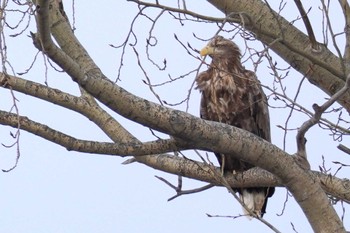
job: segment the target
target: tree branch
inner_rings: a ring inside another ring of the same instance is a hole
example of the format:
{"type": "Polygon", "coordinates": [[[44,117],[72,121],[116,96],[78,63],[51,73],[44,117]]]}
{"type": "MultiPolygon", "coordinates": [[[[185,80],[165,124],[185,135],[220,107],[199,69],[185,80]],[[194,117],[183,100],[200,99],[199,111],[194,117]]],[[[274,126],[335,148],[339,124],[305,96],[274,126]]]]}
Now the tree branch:
{"type": "Polygon", "coordinates": [[[93,122],[105,132],[110,138],[113,135],[114,142],[115,141],[127,143],[131,139],[125,136],[126,129],[121,125],[108,113],[96,104],[93,104],[85,98],[75,96],[47,86],[17,77],[0,73],[0,87],[9,88],[22,93],[28,95],[56,104],[67,109],[69,109],[79,113],[86,117],[93,122]]]}
{"type": "Polygon", "coordinates": [[[296,138],[297,143],[298,147],[298,151],[297,155],[303,157],[302,160],[307,161],[305,143],[305,135],[308,130],[313,126],[319,122],[323,113],[343,95],[349,90],[350,86],[350,73],[347,78],[346,82],[343,88],[341,89],[336,93],[327,101],[321,106],[319,106],[316,104],[313,105],[313,110],[314,108],[315,113],[308,121],[304,122],[300,128],[299,129],[296,138]]]}
{"type": "MultiPolygon", "coordinates": [[[[32,121],[24,117],[19,117],[15,114],[12,114],[0,111],[0,123],[17,128],[19,122],[20,128],[65,147],[69,150],[73,150],[88,153],[92,153],[123,156],[132,155],[143,155],[145,152],[154,153],[176,150],[176,143],[173,139],[150,142],[142,144],[124,143],[109,143],[79,140],[52,129],[44,125],[32,121]]],[[[207,164],[175,156],[162,154],[160,155],[154,155],[142,156],[147,166],[169,173],[207,182],[216,185],[222,185],[215,177],[212,166],[207,164]]],[[[243,173],[231,174],[225,174],[226,181],[233,187],[281,186],[283,186],[281,180],[263,169],[255,168],[243,173]]],[[[314,181],[320,181],[324,190],[329,194],[350,204],[350,181],[346,179],[342,180],[336,177],[314,171],[310,171],[309,173],[314,181]]],[[[221,168],[216,168],[219,172],[221,168]]]]}
{"type": "MultiPolygon", "coordinates": [[[[78,140],[51,129],[48,127],[34,122],[24,117],[20,117],[19,122],[22,129],[59,144],[65,147],[69,150],[74,150],[89,153],[93,153],[113,155],[133,155],[138,153],[143,154],[145,149],[155,154],[157,151],[157,147],[160,142],[150,142],[143,145],[130,143],[126,144],[106,143],[78,140]]],[[[212,166],[207,164],[183,158],[177,156],[161,154],[162,155],[154,155],[142,156],[148,166],[151,165],[152,168],[173,174],[183,176],[221,186],[212,170],[212,166]]],[[[255,168],[243,173],[231,174],[226,174],[225,178],[231,187],[283,186],[282,181],[263,169],[255,168]]],[[[342,180],[333,176],[331,179],[329,175],[314,171],[310,171],[309,173],[314,181],[320,181],[324,190],[329,194],[350,204],[350,181],[346,179],[342,180]]],[[[18,120],[17,115],[0,111],[0,123],[17,128],[18,120]]],[[[171,144],[175,143],[170,140],[163,142],[171,144]]],[[[216,168],[219,172],[221,168],[216,168]]],[[[161,148],[162,151],[167,151],[161,148]]]]}
{"type": "Polygon", "coordinates": [[[341,70],[344,74],[345,78],[346,76],[348,71],[346,70],[342,55],[340,49],[336,40],[336,36],[337,36],[334,32],[332,24],[330,19],[329,8],[329,2],[327,6],[324,0],[321,0],[323,10],[325,18],[326,18],[326,25],[331,36],[334,48],[336,51],[338,55],[339,62],[341,66],[341,70]]]}
{"type": "MultiPolygon", "coordinates": [[[[166,155],[152,155],[145,157],[141,157],[147,159],[149,164],[153,164],[152,168],[173,174],[213,184],[220,187],[222,184],[215,177],[212,166],[207,164],[172,155],[166,155]]],[[[284,186],[280,179],[268,172],[259,168],[254,168],[243,173],[231,174],[225,174],[225,178],[229,185],[234,188],[243,187],[261,187],[284,186]]],[[[330,195],[346,202],[350,204],[350,180],[346,179],[340,179],[334,176],[315,171],[309,171],[308,173],[314,182],[320,182],[324,190],[330,195]]],[[[220,168],[216,167],[217,171],[220,172],[220,168]]]]}
{"type": "MultiPolygon", "coordinates": [[[[185,8],[183,9],[172,7],[171,7],[157,3],[152,3],[143,1],[135,0],[126,0],[128,1],[136,3],[139,5],[144,5],[142,6],[157,8],[170,12],[174,12],[182,14],[191,16],[194,18],[200,19],[211,22],[222,22],[227,20],[226,18],[222,18],[212,17],[205,15],[199,14],[195,12],[189,10],[185,8]]],[[[235,22],[237,23],[241,20],[235,19],[237,20],[232,19],[231,18],[229,22],[235,22]]]]}
{"type": "Polygon", "coordinates": [[[153,142],[137,143],[133,142],[125,143],[113,143],[82,140],[78,139],[51,128],[43,124],[31,120],[26,117],[20,116],[16,114],[4,112],[0,110],[0,124],[14,127],[18,127],[30,133],[34,134],[61,146],[65,147],[69,151],[75,151],[89,153],[124,156],[131,155],[138,156],[150,154],[157,154],[175,151],[183,149],[187,147],[178,147],[179,142],[173,139],[152,141],[153,142]]]}
{"type": "Polygon", "coordinates": [[[213,187],[215,185],[210,184],[203,186],[202,187],[189,190],[182,190],[181,186],[180,188],[170,183],[170,182],[163,178],[158,176],[154,176],[158,179],[163,182],[176,191],[176,195],[173,196],[168,199],[168,201],[171,201],[183,195],[193,194],[196,193],[204,191],[213,187]]]}
{"type": "Polygon", "coordinates": [[[345,43],[344,55],[343,57],[345,65],[347,69],[347,72],[349,72],[350,68],[349,69],[350,55],[350,8],[349,4],[347,0],[338,0],[339,3],[342,9],[345,20],[345,27],[344,29],[346,37],[345,38],[345,43]]]}
{"type": "Polygon", "coordinates": [[[304,23],[306,29],[311,43],[312,47],[315,51],[318,51],[320,49],[315,37],[312,27],[306,12],[300,0],[294,0],[295,3],[299,11],[304,23]]]}
{"type": "Polygon", "coordinates": [[[350,148],[349,148],[342,144],[339,144],[337,147],[338,149],[350,155],[350,148]]]}

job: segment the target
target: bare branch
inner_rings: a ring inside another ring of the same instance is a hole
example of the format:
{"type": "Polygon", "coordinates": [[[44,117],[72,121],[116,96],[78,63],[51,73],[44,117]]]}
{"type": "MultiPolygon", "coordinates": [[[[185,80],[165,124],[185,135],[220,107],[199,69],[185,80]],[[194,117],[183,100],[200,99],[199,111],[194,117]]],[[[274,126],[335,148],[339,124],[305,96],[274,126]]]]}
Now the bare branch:
{"type": "Polygon", "coordinates": [[[298,147],[298,156],[302,156],[303,158],[302,159],[307,161],[305,143],[305,133],[313,126],[318,123],[321,118],[321,116],[326,110],[327,109],[343,95],[349,90],[350,84],[350,73],[347,78],[345,86],[336,93],[327,101],[321,106],[319,106],[316,104],[313,105],[313,110],[314,108],[315,114],[308,121],[304,122],[298,131],[296,138],[298,147]]]}
{"type": "MultiPolygon", "coordinates": [[[[128,0],[128,1],[137,3],[137,4],[149,7],[159,8],[159,9],[175,13],[181,13],[185,15],[189,15],[195,18],[205,20],[212,22],[222,22],[227,20],[226,18],[222,18],[212,17],[204,15],[199,14],[189,10],[185,8],[183,9],[171,7],[168,6],[155,3],[146,2],[137,0],[128,0]]],[[[230,22],[238,22],[238,20],[236,20],[230,19],[230,22]]]]}
{"type": "Polygon", "coordinates": [[[127,132],[125,128],[116,121],[113,117],[100,107],[96,105],[92,106],[90,102],[88,102],[86,98],[78,97],[44,85],[20,78],[20,77],[2,74],[0,77],[0,86],[26,94],[58,105],[77,112],[88,118],[88,119],[92,121],[105,132],[108,136],[116,141],[121,142],[126,142],[130,140],[130,138],[126,137],[124,132],[127,132]]]}
{"type": "Polygon", "coordinates": [[[350,155],[350,148],[349,148],[342,144],[339,144],[337,148],[342,151],[350,155]]]}
{"type": "Polygon", "coordinates": [[[192,194],[204,191],[213,187],[215,186],[211,184],[209,184],[199,188],[188,190],[183,190],[180,188],[170,183],[170,182],[163,178],[158,176],[154,176],[169,186],[176,191],[176,195],[175,195],[167,200],[170,201],[171,201],[178,197],[182,196],[183,195],[192,194]]]}
{"type": "MultiPolygon", "coordinates": [[[[345,64],[348,64],[350,61],[350,8],[349,4],[347,0],[338,0],[339,3],[343,11],[343,13],[345,20],[345,27],[344,29],[346,37],[346,42],[344,52],[344,56],[343,56],[345,64]]],[[[348,70],[347,71],[348,73],[348,70]]]]}
{"type": "MultiPolygon", "coordinates": [[[[78,151],[100,153],[100,152],[107,153],[111,155],[129,154],[133,154],[140,150],[142,154],[146,148],[151,148],[148,150],[154,152],[161,142],[157,141],[143,144],[128,144],[104,143],[78,140],[53,130],[43,125],[39,125],[32,122],[25,118],[21,118],[20,125],[25,129],[31,127],[39,127],[35,133],[39,136],[44,133],[50,136],[43,137],[49,139],[54,137],[53,141],[69,144],[68,149],[72,149],[76,148],[78,151]],[[104,147],[99,150],[99,146],[104,147]],[[134,148],[127,148],[130,146],[134,148]]],[[[175,156],[166,155],[162,155],[153,155],[136,157],[138,161],[146,164],[156,169],[170,173],[187,177],[211,183],[215,185],[221,184],[214,179],[213,166],[175,156]]],[[[230,187],[282,186],[281,181],[266,171],[259,169],[251,169],[243,174],[238,173],[235,175],[226,174],[225,179],[228,183],[230,187]]],[[[320,180],[323,187],[328,193],[345,201],[350,203],[350,195],[348,189],[350,189],[350,185],[348,180],[341,180],[335,177],[330,178],[328,175],[316,172],[311,172],[312,176],[315,181],[320,180]]],[[[0,117],[1,125],[17,116],[0,111],[0,117]]],[[[170,139],[164,143],[172,143],[170,139]]],[[[12,122],[13,126],[16,124],[12,122]]]]}
{"type": "Polygon", "coordinates": [[[295,3],[299,11],[304,23],[306,29],[311,43],[312,48],[316,51],[318,51],[320,48],[317,42],[313,31],[312,26],[310,22],[306,12],[300,0],[294,0],[295,3]]]}
{"type": "Polygon", "coordinates": [[[151,83],[151,81],[148,75],[147,74],[146,70],[144,69],[141,63],[141,61],[139,55],[139,54],[135,48],[134,46],[133,49],[133,50],[136,55],[138,63],[138,65],[142,71],[144,75],[145,76],[147,81],[143,81],[149,88],[160,104],[163,105],[163,101],[160,99],[159,95],[155,92],[151,83]]]}
{"type": "Polygon", "coordinates": [[[20,150],[20,127],[21,127],[19,119],[19,110],[17,105],[17,101],[18,101],[12,88],[11,88],[9,83],[10,82],[5,78],[10,76],[5,73],[1,73],[0,76],[0,87],[6,87],[10,89],[10,92],[12,96],[13,105],[12,106],[10,112],[14,111],[15,113],[14,115],[16,116],[14,120],[14,125],[12,126],[16,128],[16,132],[15,134],[11,133],[12,138],[16,139],[15,140],[15,141],[10,147],[16,146],[16,159],[15,163],[11,168],[1,170],[4,172],[9,172],[16,168],[19,161],[20,155],[21,155],[20,150]],[[2,81],[1,78],[4,78],[2,81]]]}
{"type": "MultiPolygon", "coordinates": [[[[286,94],[278,92],[275,90],[267,86],[263,85],[262,86],[273,93],[273,95],[277,97],[278,98],[280,97],[284,99],[283,101],[291,104],[287,104],[286,103],[287,107],[298,107],[299,111],[310,117],[312,117],[314,114],[309,110],[304,107],[300,104],[296,102],[286,95],[286,94]]],[[[321,117],[319,123],[329,127],[340,131],[341,133],[346,134],[350,134],[350,130],[332,122],[325,118],[321,117]]],[[[287,130],[287,128],[284,128],[284,130],[287,130]]],[[[295,108],[293,109],[296,110],[295,108]]]]}
{"type": "Polygon", "coordinates": [[[20,128],[66,148],[69,151],[76,151],[88,153],[125,156],[128,155],[143,155],[170,152],[182,149],[187,149],[184,147],[179,147],[175,144],[179,144],[173,139],[152,141],[154,142],[138,143],[133,142],[125,143],[116,143],[100,142],[84,140],[80,140],[51,128],[42,124],[31,120],[26,117],[20,116],[16,114],[8,113],[0,110],[0,123],[3,125],[7,125],[20,128]]]}
{"type": "Polygon", "coordinates": [[[344,76],[348,75],[347,74],[346,72],[347,72],[343,59],[340,49],[338,46],[336,39],[336,35],[333,30],[333,27],[330,20],[329,13],[329,6],[326,6],[326,5],[324,1],[325,0],[321,0],[322,6],[323,6],[323,10],[325,14],[327,26],[331,35],[332,40],[333,44],[334,47],[338,55],[341,67],[341,71],[342,71],[344,76]]]}
{"type": "MultiPolygon", "coordinates": [[[[145,159],[145,162],[155,169],[160,170],[165,172],[206,182],[219,186],[223,185],[218,181],[213,172],[213,166],[206,163],[203,163],[176,156],[163,154],[161,155],[156,155],[137,157],[145,159]]],[[[231,174],[225,173],[225,179],[231,188],[244,187],[264,187],[281,186],[281,180],[270,173],[258,168],[251,169],[243,173],[231,174]]],[[[347,179],[341,179],[321,172],[313,171],[309,171],[308,173],[312,178],[314,182],[320,182],[324,190],[330,195],[350,203],[350,181],[347,179]]],[[[215,168],[220,174],[221,170],[220,168],[215,168]]]]}

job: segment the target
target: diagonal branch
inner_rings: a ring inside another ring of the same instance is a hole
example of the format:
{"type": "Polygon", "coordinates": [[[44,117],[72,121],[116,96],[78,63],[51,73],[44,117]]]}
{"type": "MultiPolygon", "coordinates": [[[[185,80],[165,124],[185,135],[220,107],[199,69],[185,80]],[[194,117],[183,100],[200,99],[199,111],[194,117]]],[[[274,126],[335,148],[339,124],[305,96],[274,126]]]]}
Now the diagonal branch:
{"type": "MultiPolygon", "coordinates": [[[[174,12],[182,14],[191,16],[198,19],[205,20],[211,22],[222,22],[226,20],[226,18],[222,18],[214,17],[209,16],[196,13],[185,8],[182,9],[180,8],[171,7],[157,3],[154,3],[137,0],[126,0],[128,1],[136,3],[143,6],[157,8],[170,12],[174,12]]],[[[231,21],[234,19],[230,19],[230,22],[234,22],[238,23],[240,20],[231,21]]]]}
{"type": "MultiPolygon", "coordinates": [[[[345,47],[343,59],[344,59],[345,64],[349,64],[350,60],[350,8],[349,4],[347,0],[338,0],[340,5],[342,9],[345,20],[345,29],[344,27],[345,35],[345,47]]],[[[348,70],[347,70],[348,73],[350,71],[348,70]]],[[[346,67],[349,69],[348,66],[346,67]]]]}
{"type": "Polygon", "coordinates": [[[320,49],[315,37],[312,27],[306,12],[300,0],[294,0],[295,3],[299,11],[303,21],[309,37],[312,48],[316,51],[317,51],[320,49]]]}
{"type": "Polygon", "coordinates": [[[114,140],[120,142],[126,142],[130,140],[128,137],[125,137],[123,132],[127,132],[125,128],[121,125],[108,113],[96,104],[96,105],[91,106],[91,102],[84,98],[75,96],[47,86],[17,77],[9,75],[0,74],[0,86],[6,88],[10,88],[13,90],[38,98],[74,111],[79,113],[86,117],[93,122],[105,132],[111,139],[113,134],[114,140]]]}
{"type": "Polygon", "coordinates": [[[19,125],[20,129],[25,130],[40,137],[62,146],[66,148],[69,151],[76,151],[80,152],[110,155],[117,155],[122,156],[133,155],[138,156],[150,154],[157,154],[185,149],[186,149],[186,146],[177,147],[178,142],[173,139],[151,141],[153,142],[139,143],[132,142],[126,143],[113,143],[84,140],[77,139],[73,137],[51,128],[43,124],[33,121],[26,117],[20,116],[16,114],[4,112],[0,110],[0,124],[15,127],[19,125]]]}
{"type": "Polygon", "coordinates": [[[326,27],[328,28],[329,32],[330,33],[334,48],[336,50],[339,60],[340,64],[342,69],[341,70],[343,73],[346,78],[347,71],[345,67],[345,66],[341,52],[336,39],[337,34],[334,32],[333,25],[332,26],[329,10],[329,2],[326,6],[325,0],[321,0],[323,10],[326,21],[326,27]]]}

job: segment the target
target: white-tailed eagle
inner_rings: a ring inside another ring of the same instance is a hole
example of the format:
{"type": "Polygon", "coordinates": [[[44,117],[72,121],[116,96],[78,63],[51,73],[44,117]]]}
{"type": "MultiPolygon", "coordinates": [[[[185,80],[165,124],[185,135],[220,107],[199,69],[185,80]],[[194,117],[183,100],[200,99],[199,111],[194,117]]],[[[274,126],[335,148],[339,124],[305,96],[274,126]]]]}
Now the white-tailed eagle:
{"type": "MultiPolygon", "coordinates": [[[[202,56],[209,55],[212,60],[208,70],[200,73],[196,79],[197,87],[200,91],[202,95],[200,107],[200,116],[204,119],[228,124],[248,131],[270,142],[271,140],[269,114],[268,110],[267,99],[254,72],[245,69],[241,62],[241,52],[237,45],[231,41],[220,36],[215,36],[200,52],[202,56]]],[[[274,187],[254,187],[250,188],[236,188],[235,191],[239,193],[241,199],[252,212],[262,217],[266,210],[267,199],[273,195],[274,191],[274,187]]],[[[235,159],[234,155],[215,153],[220,165],[225,172],[243,172],[255,166],[242,160],[235,159]]]]}

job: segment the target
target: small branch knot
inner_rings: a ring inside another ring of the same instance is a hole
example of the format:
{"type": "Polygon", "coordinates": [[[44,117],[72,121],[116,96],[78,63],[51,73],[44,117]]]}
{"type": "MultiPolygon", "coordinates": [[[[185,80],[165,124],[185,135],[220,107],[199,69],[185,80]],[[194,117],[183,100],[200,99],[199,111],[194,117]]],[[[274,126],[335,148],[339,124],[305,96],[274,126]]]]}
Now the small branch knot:
{"type": "Polygon", "coordinates": [[[314,103],[312,106],[313,110],[315,111],[315,115],[319,114],[320,112],[321,114],[321,108],[318,104],[314,103]]]}

